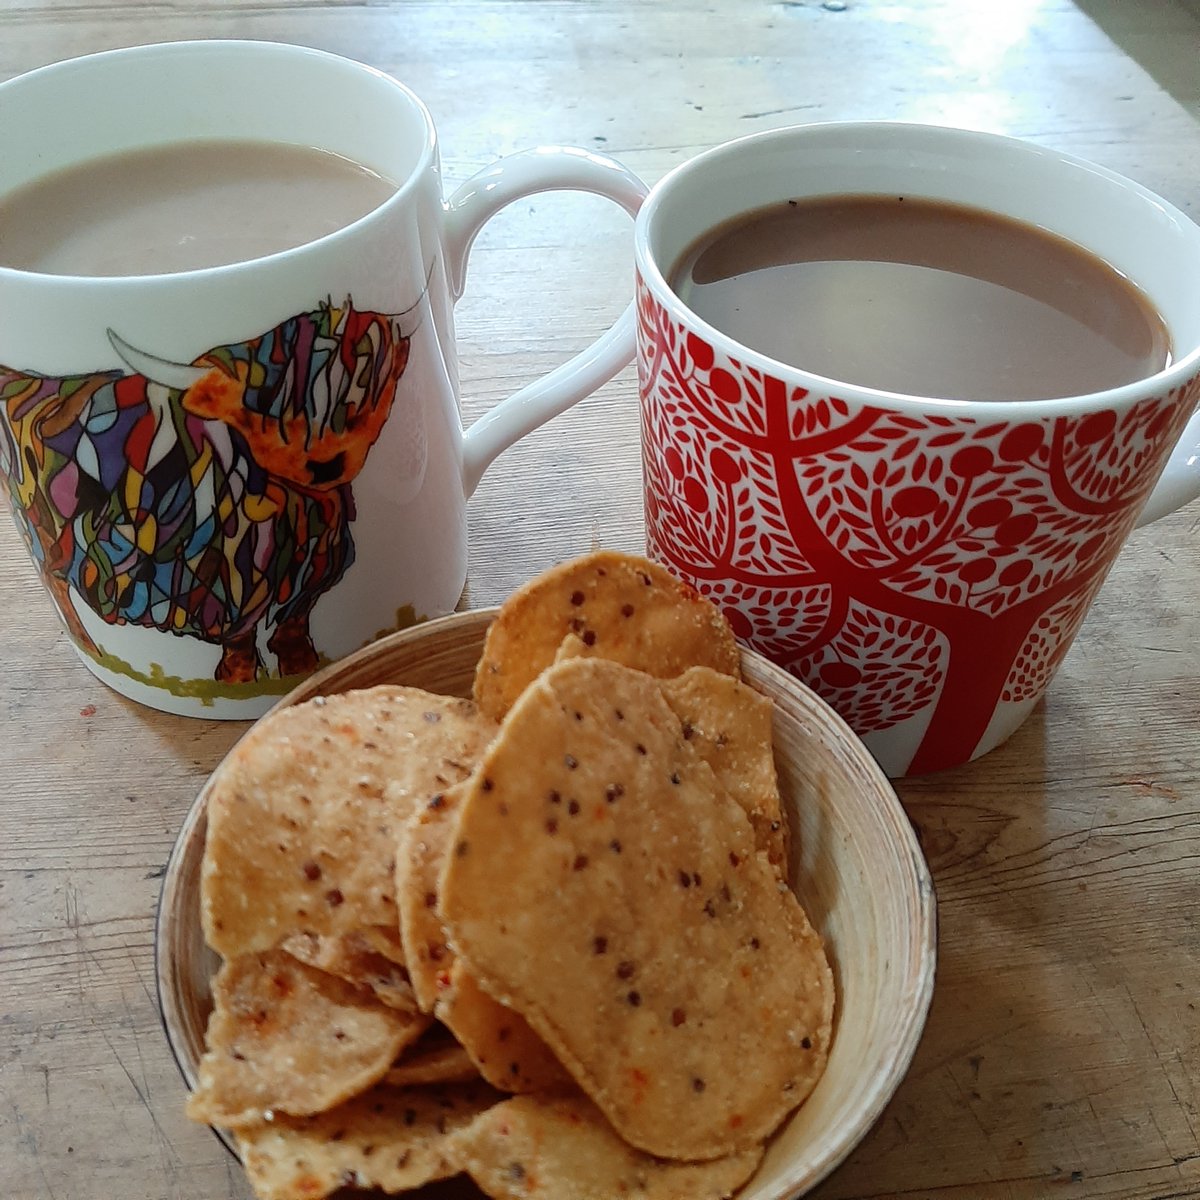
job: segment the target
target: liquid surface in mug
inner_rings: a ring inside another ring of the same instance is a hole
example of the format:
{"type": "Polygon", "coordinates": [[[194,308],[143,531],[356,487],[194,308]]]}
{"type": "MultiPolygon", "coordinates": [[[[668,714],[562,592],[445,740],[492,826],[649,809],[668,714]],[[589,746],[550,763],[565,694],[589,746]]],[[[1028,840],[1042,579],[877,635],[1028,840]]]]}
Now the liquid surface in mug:
{"type": "Polygon", "coordinates": [[[108,155],[58,170],[0,197],[0,266],[60,275],[121,276],[182,272],[244,261],[300,246],[347,226],[379,206],[397,191],[397,184],[344,157],[312,147],[253,140],[206,140],[180,142],[108,155]]]}
{"type": "Polygon", "coordinates": [[[747,213],[708,232],[685,252],[669,276],[673,290],[702,319],[742,344],[782,362],[839,381],[909,395],[970,400],[1023,400],[1081,395],[1147,378],[1170,363],[1170,337],[1161,317],[1142,291],[1113,267],[1073,243],[1033,226],[972,208],[905,196],[833,196],[794,201],[747,213]]]}

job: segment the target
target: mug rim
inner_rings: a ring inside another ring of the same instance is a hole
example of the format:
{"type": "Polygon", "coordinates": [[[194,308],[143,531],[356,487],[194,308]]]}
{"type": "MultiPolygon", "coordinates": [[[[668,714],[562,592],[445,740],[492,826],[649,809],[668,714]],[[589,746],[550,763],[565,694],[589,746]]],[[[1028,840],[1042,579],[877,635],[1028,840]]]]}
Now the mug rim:
{"type": "MultiPolygon", "coordinates": [[[[424,101],[411,89],[389,73],[361,61],[318,48],[283,41],[230,38],[213,38],[158,42],[113,48],[53,61],[0,82],[0,103],[7,92],[30,82],[94,65],[102,67],[107,60],[126,60],[136,57],[267,53],[283,58],[320,60],[373,77],[399,94],[420,117],[425,131],[416,161],[404,180],[396,182],[396,190],[373,209],[340,228],[287,249],[219,265],[172,272],[150,272],[127,275],[93,275],[38,271],[0,264],[0,283],[79,288],[144,287],[150,282],[207,280],[287,260],[351,235],[384,212],[407,202],[430,166],[437,162],[438,144],[433,117],[424,101]]],[[[190,140],[185,136],[163,144],[175,144],[190,140]]],[[[73,166],[90,161],[82,157],[73,166]]],[[[104,151],[93,157],[105,157],[104,151]]]]}
{"type": "MultiPolygon", "coordinates": [[[[650,244],[651,228],[668,196],[682,187],[689,176],[722,159],[735,158],[771,142],[787,142],[821,130],[838,130],[848,134],[894,130],[948,140],[985,142],[1079,167],[1133,192],[1180,221],[1195,227],[1196,223],[1174,205],[1135,180],[1084,158],[1020,138],[954,126],[902,121],[868,120],[807,122],[749,134],[713,146],[673,168],[652,187],[636,218],[634,237],[635,261],[638,279],[672,315],[726,355],[775,377],[836,394],[842,399],[865,406],[909,412],[970,413],[986,420],[1012,420],[1015,408],[1044,416],[1082,414],[1099,407],[1121,408],[1179,388],[1200,370],[1200,343],[1153,374],[1116,387],[1062,397],[1013,400],[977,400],[894,392],[837,379],[776,359],[741,342],[703,319],[674,292],[650,244]]],[[[1091,256],[1100,257],[1088,247],[1082,247],[1091,256]]],[[[739,211],[753,212],[753,203],[739,211]]]]}

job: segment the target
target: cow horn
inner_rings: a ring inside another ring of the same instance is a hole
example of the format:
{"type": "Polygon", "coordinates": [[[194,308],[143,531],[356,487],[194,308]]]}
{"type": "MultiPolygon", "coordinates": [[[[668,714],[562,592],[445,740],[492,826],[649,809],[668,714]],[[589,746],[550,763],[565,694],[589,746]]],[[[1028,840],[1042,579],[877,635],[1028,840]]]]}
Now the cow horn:
{"type": "Polygon", "coordinates": [[[183,392],[210,373],[210,368],[197,367],[191,364],[174,362],[151,355],[138,349],[126,342],[110,328],[107,332],[109,340],[118,356],[129,369],[154,383],[183,392]]]}
{"type": "Polygon", "coordinates": [[[410,340],[423,323],[424,315],[420,308],[415,307],[399,315],[396,321],[397,332],[402,340],[410,340]]]}
{"type": "Polygon", "coordinates": [[[396,320],[401,338],[410,340],[423,323],[430,310],[429,288],[437,263],[436,256],[430,263],[421,293],[410,307],[397,315],[396,320]]]}

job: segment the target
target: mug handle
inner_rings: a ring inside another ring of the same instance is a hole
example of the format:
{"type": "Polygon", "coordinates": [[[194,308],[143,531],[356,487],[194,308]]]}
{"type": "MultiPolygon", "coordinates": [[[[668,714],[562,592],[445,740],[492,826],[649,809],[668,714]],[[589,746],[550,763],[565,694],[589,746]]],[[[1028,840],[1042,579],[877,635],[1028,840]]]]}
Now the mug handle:
{"type": "Polygon", "coordinates": [[[1181,437],[1171,452],[1164,470],[1137,519],[1135,528],[1141,528],[1165,516],[1200,496],[1200,408],[1187,424],[1181,437]]]}
{"type": "MultiPolygon", "coordinates": [[[[534,193],[555,190],[578,190],[606,196],[635,217],[647,193],[646,185],[624,166],[610,158],[572,147],[543,147],[504,157],[473,176],[454,192],[446,204],[445,223],[446,268],[452,296],[456,301],[463,293],[469,250],[482,225],[507,204],[534,193]]],[[[512,394],[479,419],[463,435],[463,487],[469,499],[484,473],[497,456],[523,436],[558,415],[608,381],[632,361],[635,351],[635,314],[632,302],[613,325],[586,349],[558,367],[512,394]]]]}

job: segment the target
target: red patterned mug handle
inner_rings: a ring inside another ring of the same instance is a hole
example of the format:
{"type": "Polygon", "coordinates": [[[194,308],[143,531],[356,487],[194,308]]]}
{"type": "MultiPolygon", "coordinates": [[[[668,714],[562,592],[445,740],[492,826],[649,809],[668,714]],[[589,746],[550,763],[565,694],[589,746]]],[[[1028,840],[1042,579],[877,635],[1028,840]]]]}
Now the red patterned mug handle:
{"type": "Polygon", "coordinates": [[[1171,454],[1160,478],[1138,518],[1137,527],[1141,528],[1165,516],[1200,496],[1200,408],[1189,422],[1171,454]]]}

